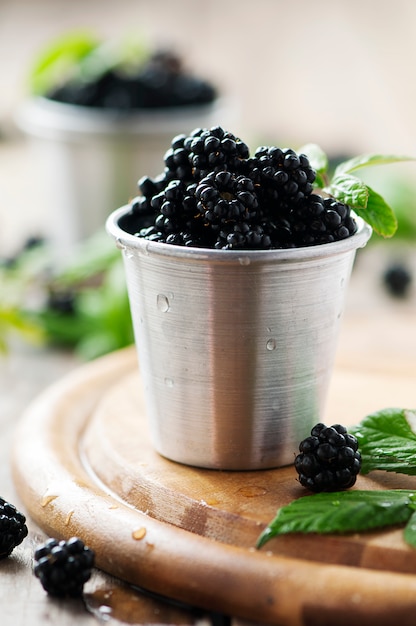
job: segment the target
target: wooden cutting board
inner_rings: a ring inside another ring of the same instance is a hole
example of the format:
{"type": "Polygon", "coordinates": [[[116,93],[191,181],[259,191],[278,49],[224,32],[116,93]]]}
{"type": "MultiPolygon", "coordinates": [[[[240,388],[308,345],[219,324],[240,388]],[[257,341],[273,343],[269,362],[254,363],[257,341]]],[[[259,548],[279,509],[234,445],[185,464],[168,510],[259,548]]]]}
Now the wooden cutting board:
{"type": "MultiPolygon", "coordinates": [[[[50,388],[29,407],[18,426],[13,454],[14,481],[27,511],[48,535],[60,537],[81,536],[96,552],[98,567],[131,583],[193,605],[252,620],[290,626],[335,624],[386,625],[401,621],[401,626],[413,625],[416,602],[416,551],[405,545],[398,528],[375,533],[340,536],[293,535],[273,539],[261,550],[253,549],[258,535],[279,507],[306,493],[297,482],[293,467],[265,471],[231,472],[198,469],[171,462],[155,453],[149,441],[136,354],[131,348],[86,364],[50,388]]],[[[388,406],[416,406],[414,375],[408,371],[362,370],[339,362],[335,371],[327,411],[327,423],[356,423],[369,412],[388,406]]],[[[416,488],[415,479],[380,473],[358,479],[356,488],[416,488]]]]}

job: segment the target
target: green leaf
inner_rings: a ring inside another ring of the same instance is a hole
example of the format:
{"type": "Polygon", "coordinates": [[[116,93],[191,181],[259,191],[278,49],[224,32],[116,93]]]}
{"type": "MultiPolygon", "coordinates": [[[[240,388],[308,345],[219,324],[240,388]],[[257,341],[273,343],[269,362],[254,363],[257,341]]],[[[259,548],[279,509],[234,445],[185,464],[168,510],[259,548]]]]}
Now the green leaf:
{"type": "Polygon", "coordinates": [[[355,427],[350,430],[357,438],[362,458],[362,467],[361,472],[365,474],[373,470],[382,470],[410,475],[416,475],[416,435],[413,429],[416,425],[416,410],[393,408],[387,408],[367,416],[355,427]]]}
{"type": "Polygon", "coordinates": [[[358,209],[365,209],[368,203],[369,193],[367,185],[357,178],[348,174],[341,174],[333,178],[330,184],[323,190],[334,197],[338,200],[348,205],[355,210],[358,209]]]}
{"type": "Polygon", "coordinates": [[[115,263],[119,265],[120,254],[118,250],[105,232],[99,232],[87,238],[89,239],[77,249],[77,254],[72,258],[70,263],[65,268],[61,270],[55,281],[62,286],[72,286],[89,280],[100,275],[104,275],[115,263]]]}
{"type": "Polygon", "coordinates": [[[371,188],[367,186],[368,194],[368,200],[366,208],[362,209],[358,207],[354,208],[355,212],[367,222],[373,229],[376,233],[384,237],[390,237],[394,235],[397,229],[398,225],[397,219],[393,211],[383,198],[371,188]]]}
{"type": "Polygon", "coordinates": [[[23,311],[17,309],[0,306],[0,353],[7,353],[8,349],[8,338],[14,333],[19,335],[30,342],[36,344],[42,343],[45,338],[44,333],[40,325],[33,320],[23,311]]]}
{"type": "Polygon", "coordinates": [[[408,490],[387,490],[383,491],[357,490],[329,493],[323,493],[303,497],[281,508],[274,519],[261,534],[255,546],[259,548],[272,538],[279,535],[291,533],[316,533],[321,534],[359,532],[407,522],[413,514],[414,502],[416,497],[415,492],[408,490]]]}
{"type": "Polygon", "coordinates": [[[340,164],[335,168],[334,177],[357,170],[361,168],[377,165],[389,164],[408,161],[415,161],[416,157],[405,156],[401,155],[389,155],[367,154],[354,157],[340,164]]]}
{"type": "Polygon", "coordinates": [[[404,530],[403,537],[406,542],[413,547],[416,547],[416,512],[414,511],[412,515],[408,521],[404,530]]]}
{"type": "Polygon", "coordinates": [[[319,145],[313,143],[309,143],[301,147],[298,151],[299,154],[304,154],[308,157],[311,167],[313,167],[317,173],[324,174],[328,169],[328,158],[326,154],[319,145]]]}
{"type": "Polygon", "coordinates": [[[50,43],[41,51],[36,59],[29,76],[30,88],[35,95],[44,95],[52,88],[61,84],[74,74],[81,60],[88,56],[98,45],[98,41],[92,34],[82,31],[76,31],[69,33],[50,43]]]}
{"type": "Polygon", "coordinates": [[[309,143],[301,147],[298,151],[299,154],[304,154],[307,156],[311,166],[316,172],[316,179],[313,187],[322,189],[328,182],[327,176],[328,168],[328,158],[325,152],[317,144],[309,143]]]}

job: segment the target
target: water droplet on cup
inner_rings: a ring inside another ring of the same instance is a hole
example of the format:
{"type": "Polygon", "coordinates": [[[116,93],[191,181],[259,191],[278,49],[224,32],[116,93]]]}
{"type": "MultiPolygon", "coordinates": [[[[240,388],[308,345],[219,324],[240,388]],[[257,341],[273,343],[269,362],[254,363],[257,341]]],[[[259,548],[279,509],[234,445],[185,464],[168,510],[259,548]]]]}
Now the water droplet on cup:
{"type": "Polygon", "coordinates": [[[239,257],[239,261],[240,265],[246,266],[250,264],[250,259],[247,257],[239,257]]]}
{"type": "Polygon", "coordinates": [[[268,351],[272,351],[276,349],[277,343],[275,339],[273,338],[272,338],[268,340],[266,344],[266,347],[268,351]]]}
{"type": "Polygon", "coordinates": [[[157,297],[157,306],[158,310],[162,312],[166,312],[169,310],[170,306],[169,300],[167,296],[163,294],[158,294],[157,297]]]}
{"type": "Polygon", "coordinates": [[[174,386],[174,382],[172,378],[166,377],[164,380],[166,386],[170,388],[172,388],[174,386]]]}

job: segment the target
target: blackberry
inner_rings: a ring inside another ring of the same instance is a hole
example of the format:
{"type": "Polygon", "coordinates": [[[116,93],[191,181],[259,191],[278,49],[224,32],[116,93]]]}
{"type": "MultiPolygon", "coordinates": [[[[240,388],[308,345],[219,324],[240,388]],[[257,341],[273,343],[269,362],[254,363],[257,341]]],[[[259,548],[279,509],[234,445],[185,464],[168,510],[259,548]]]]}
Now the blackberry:
{"type": "Polygon", "coordinates": [[[259,187],[262,204],[271,205],[280,204],[282,208],[295,204],[311,193],[316,176],[316,172],[311,166],[305,154],[298,154],[292,149],[282,149],[275,147],[260,146],[256,151],[254,157],[247,164],[250,176],[259,187]]]}
{"type": "Polygon", "coordinates": [[[216,173],[211,173],[200,181],[195,190],[195,195],[198,202],[197,206],[200,212],[203,213],[206,224],[217,224],[233,222],[244,222],[248,221],[254,217],[258,206],[258,202],[253,183],[248,177],[242,176],[237,176],[227,171],[220,171],[216,173]]]}
{"type": "Polygon", "coordinates": [[[357,229],[356,223],[352,216],[350,207],[332,198],[324,198],[315,194],[310,194],[302,199],[297,205],[291,209],[287,218],[290,224],[292,234],[292,238],[296,246],[301,247],[334,242],[344,239],[352,235],[357,229]]]}
{"type": "Polygon", "coordinates": [[[180,180],[173,180],[168,183],[164,190],[154,195],[150,200],[150,205],[154,213],[154,230],[151,234],[155,240],[157,233],[159,241],[166,241],[170,235],[182,235],[182,239],[189,235],[190,237],[197,238],[202,229],[202,217],[198,211],[195,193],[196,187],[195,183],[186,183],[180,180]]]}
{"type": "Polygon", "coordinates": [[[16,509],[14,505],[1,498],[0,499],[0,559],[6,558],[11,554],[15,547],[19,545],[24,539],[28,533],[25,516],[16,509]]]}
{"type": "Polygon", "coordinates": [[[295,468],[299,476],[300,483],[308,489],[315,492],[344,490],[352,487],[361,468],[361,456],[358,450],[358,441],[353,435],[349,434],[344,426],[338,424],[328,427],[319,422],[311,431],[311,435],[303,440],[299,446],[299,453],[295,459],[295,468]]]}
{"type": "MultiPolygon", "coordinates": [[[[192,167],[190,160],[190,151],[188,147],[185,147],[185,143],[189,138],[186,134],[181,134],[174,137],[170,147],[164,155],[165,173],[165,180],[176,179],[187,181],[193,180],[192,167]]],[[[189,141],[186,143],[189,145],[189,141]]]]}
{"type": "Polygon", "coordinates": [[[188,140],[185,140],[185,145],[189,150],[189,162],[192,167],[193,178],[198,181],[210,174],[225,170],[236,174],[241,172],[244,162],[249,156],[249,148],[243,141],[230,132],[224,129],[220,126],[215,126],[209,129],[200,129],[193,132],[188,140]]]}
{"type": "Polygon", "coordinates": [[[57,289],[50,287],[46,304],[47,309],[54,312],[65,315],[74,315],[76,312],[76,292],[72,289],[57,289]]]}
{"type": "Polygon", "coordinates": [[[91,549],[85,546],[83,541],[76,537],[61,541],[51,538],[36,549],[34,557],[34,574],[40,581],[43,587],[48,594],[59,597],[78,597],[82,595],[84,583],[90,578],[92,569],[94,565],[95,555],[91,549]]]}
{"type": "Polygon", "coordinates": [[[239,249],[269,249],[271,246],[271,240],[269,236],[262,227],[261,225],[251,225],[244,222],[235,224],[225,224],[221,230],[220,230],[214,245],[214,249],[222,249],[226,250],[239,249]]]}
{"type": "Polygon", "coordinates": [[[236,175],[225,169],[217,173],[213,172],[201,180],[195,191],[197,202],[197,209],[202,217],[205,228],[205,240],[210,236],[214,241],[213,248],[222,249],[266,248],[270,246],[270,242],[261,228],[255,222],[258,206],[258,201],[254,185],[251,179],[242,175],[236,175]]]}
{"type": "Polygon", "coordinates": [[[412,281],[412,275],[409,269],[401,263],[394,263],[386,269],[383,275],[383,283],[388,292],[393,296],[399,298],[405,298],[408,296],[412,281]]]}

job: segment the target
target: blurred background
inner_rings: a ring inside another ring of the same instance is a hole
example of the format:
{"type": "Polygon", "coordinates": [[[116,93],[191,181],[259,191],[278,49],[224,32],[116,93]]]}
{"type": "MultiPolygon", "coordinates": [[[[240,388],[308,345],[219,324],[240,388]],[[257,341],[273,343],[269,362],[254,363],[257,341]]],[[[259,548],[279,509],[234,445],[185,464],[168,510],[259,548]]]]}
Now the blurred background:
{"type": "MultiPolygon", "coordinates": [[[[48,42],[73,29],[88,29],[103,38],[113,38],[129,33],[139,33],[152,46],[172,47],[182,56],[188,66],[217,85],[222,94],[233,99],[236,109],[232,129],[254,147],[266,141],[296,148],[307,142],[316,142],[330,154],[369,152],[414,154],[416,138],[414,61],[416,57],[416,4],[408,0],[398,0],[393,4],[387,0],[300,0],[293,4],[280,0],[256,0],[255,4],[242,0],[212,0],[208,3],[186,0],[174,3],[167,0],[120,0],[116,3],[104,0],[0,0],[0,128],[4,136],[15,131],[13,121],[17,106],[28,94],[28,74],[35,57],[48,42]]],[[[38,219],[41,208],[36,206],[37,188],[33,173],[38,163],[17,160],[21,155],[18,144],[1,161],[0,247],[9,248],[23,229],[31,233],[39,228],[38,219]]]]}
{"type": "MultiPolygon", "coordinates": [[[[29,74],[44,47],[72,31],[83,30],[109,41],[128,35],[138,36],[149,49],[170,49],[180,56],[185,67],[214,85],[223,105],[215,113],[213,122],[226,126],[253,149],[262,144],[296,148],[306,143],[318,143],[334,163],[349,156],[364,153],[416,155],[415,81],[416,39],[416,4],[408,0],[319,0],[290,3],[279,0],[213,0],[209,2],[156,0],[99,0],[0,0],[0,257],[12,264],[21,251],[44,237],[59,209],[69,198],[63,182],[33,149],[31,138],[16,121],[22,105],[33,96],[29,74]]],[[[369,179],[394,207],[399,216],[399,232],[393,241],[381,241],[382,262],[368,263],[379,287],[383,272],[396,262],[399,266],[390,295],[412,299],[413,243],[416,231],[415,163],[402,163],[379,168],[369,179]]],[[[110,241],[103,245],[105,217],[101,217],[97,229],[102,237],[92,258],[73,251],[72,257],[78,264],[73,282],[67,278],[65,287],[47,284],[47,295],[61,311],[73,313],[73,297],[80,281],[90,281],[88,266],[97,274],[112,265],[117,254],[110,241]]],[[[113,201],[105,190],[106,176],[97,170],[93,178],[95,190],[105,194],[107,214],[136,193],[136,180],[149,172],[144,161],[134,167],[125,190],[113,201]]],[[[37,267],[44,271],[45,259],[31,257],[23,271],[15,273],[12,299],[21,305],[37,267]]],[[[130,335],[104,342],[100,349],[85,352],[90,358],[130,340],[130,335]]],[[[89,294],[87,308],[94,321],[95,311],[104,307],[89,294]]],[[[90,327],[83,317],[79,334],[90,334],[90,327]]],[[[59,339],[60,328],[46,329],[59,339]]],[[[72,345],[74,339],[63,336],[62,341],[72,345]]],[[[62,220],[62,232],[71,230],[62,220]]],[[[123,318],[114,318],[119,327],[123,318]]],[[[112,279],[119,285],[120,276],[112,279]]]]}

